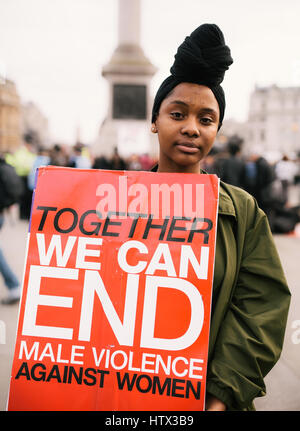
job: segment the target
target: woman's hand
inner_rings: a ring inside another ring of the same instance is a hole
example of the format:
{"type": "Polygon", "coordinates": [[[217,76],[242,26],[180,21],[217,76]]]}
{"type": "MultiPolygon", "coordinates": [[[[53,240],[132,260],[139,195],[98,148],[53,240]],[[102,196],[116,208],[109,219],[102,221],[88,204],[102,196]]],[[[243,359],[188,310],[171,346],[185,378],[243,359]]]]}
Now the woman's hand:
{"type": "Polygon", "coordinates": [[[206,401],[206,411],[225,411],[226,409],[226,405],[221,401],[217,398],[211,395],[208,395],[206,401]]]}

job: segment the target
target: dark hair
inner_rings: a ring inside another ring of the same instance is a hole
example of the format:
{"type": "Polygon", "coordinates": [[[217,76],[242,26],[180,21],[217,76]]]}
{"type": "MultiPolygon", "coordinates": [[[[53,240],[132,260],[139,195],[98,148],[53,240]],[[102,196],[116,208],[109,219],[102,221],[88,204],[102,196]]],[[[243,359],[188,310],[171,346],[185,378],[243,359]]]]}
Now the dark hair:
{"type": "Polygon", "coordinates": [[[225,94],[220,84],[224,78],[225,72],[233,62],[229,48],[225,43],[223,34],[217,25],[213,24],[203,24],[191,33],[179,47],[175,56],[175,60],[170,70],[171,75],[165,79],[159,88],[155,97],[152,112],[152,123],[154,123],[159,113],[161,103],[177,85],[183,82],[189,82],[204,85],[210,88],[215,96],[219,106],[220,113],[219,128],[221,127],[224,115],[225,107],[225,94]]]}

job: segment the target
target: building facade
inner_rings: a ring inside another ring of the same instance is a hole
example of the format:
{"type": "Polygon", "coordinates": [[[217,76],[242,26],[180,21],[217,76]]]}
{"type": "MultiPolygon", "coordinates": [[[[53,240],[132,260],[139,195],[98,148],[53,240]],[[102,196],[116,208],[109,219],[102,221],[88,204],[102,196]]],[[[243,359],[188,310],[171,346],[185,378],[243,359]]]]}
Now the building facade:
{"type": "Polygon", "coordinates": [[[219,144],[225,144],[231,136],[236,135],[242,138],[244,142],[243,149],[245,155],[257,150],[273,163],[285,155],[293,158],[300,152],[300,87],[280,87],[276,85],[266,87],[262,87],[256,86],[250,96],[249,103],[248,119],[244,122],[239,122],[232,119],[225,120],[221,129],[218,135],[219,144]]]}
{"type": "Polygon", "coordinates": [[[249,105],[249,113],[247,125],[247,147],[259,146],[268,154],[272,153],[285,154],[292,156],[300,151],[300,87],[278,87],[276,84],[268,87],[256,87],[251,95],[249,105]]]}
{"type": "Polygon", "coordinates": [[[48,125],[48,120],[37,105],[31,101],[26,103],[22,104],[21,109],[21,132],[22,136],[28,135],[31,136],[32,141],[37,147],[40,146],[46,148],[50,146],[49,130],[48,125]]]}
{"type": "Polygon", "coordinates": [[[21,105],[19,95],[18,95],[15,83],[7,79],[1,79],[0,82],[0,152],[12,152],[21,145],[21,105]]]}

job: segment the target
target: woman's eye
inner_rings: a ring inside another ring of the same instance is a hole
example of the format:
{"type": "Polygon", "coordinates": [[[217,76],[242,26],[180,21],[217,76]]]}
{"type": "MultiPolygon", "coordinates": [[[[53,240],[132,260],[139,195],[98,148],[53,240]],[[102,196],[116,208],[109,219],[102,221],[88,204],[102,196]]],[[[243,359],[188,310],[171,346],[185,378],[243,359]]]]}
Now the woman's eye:
{"type": "Polygon", "coordinates": [[[200,121],[202,124],[206,124],[207,125],[212,123],[212,119],[207,117],[204,117],[200,119],[200,121]]]}
{"type": "Polygon", "coordinates": [[[178,112],[171,112],[171,117],[175,119],[182,119],[184,116],[182,113],[178,112]]]}

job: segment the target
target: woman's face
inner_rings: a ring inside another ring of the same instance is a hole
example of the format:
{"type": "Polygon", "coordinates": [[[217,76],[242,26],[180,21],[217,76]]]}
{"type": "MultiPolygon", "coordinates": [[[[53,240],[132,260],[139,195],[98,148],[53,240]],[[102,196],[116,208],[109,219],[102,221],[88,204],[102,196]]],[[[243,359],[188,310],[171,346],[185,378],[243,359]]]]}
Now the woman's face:
{"type": "Polygon", "coordinates": [[[158,171],[163,172],[175,172],[200,173],[200,162],[209,152],[212,147],[218,131],[219,117],[219,109],[217,101],[213,93],[208,87],[191,83],[181,83],[173,89],[173,90],[162,102],[158,116],[153,126],[158,134],[160,149],[158,171]]]}

